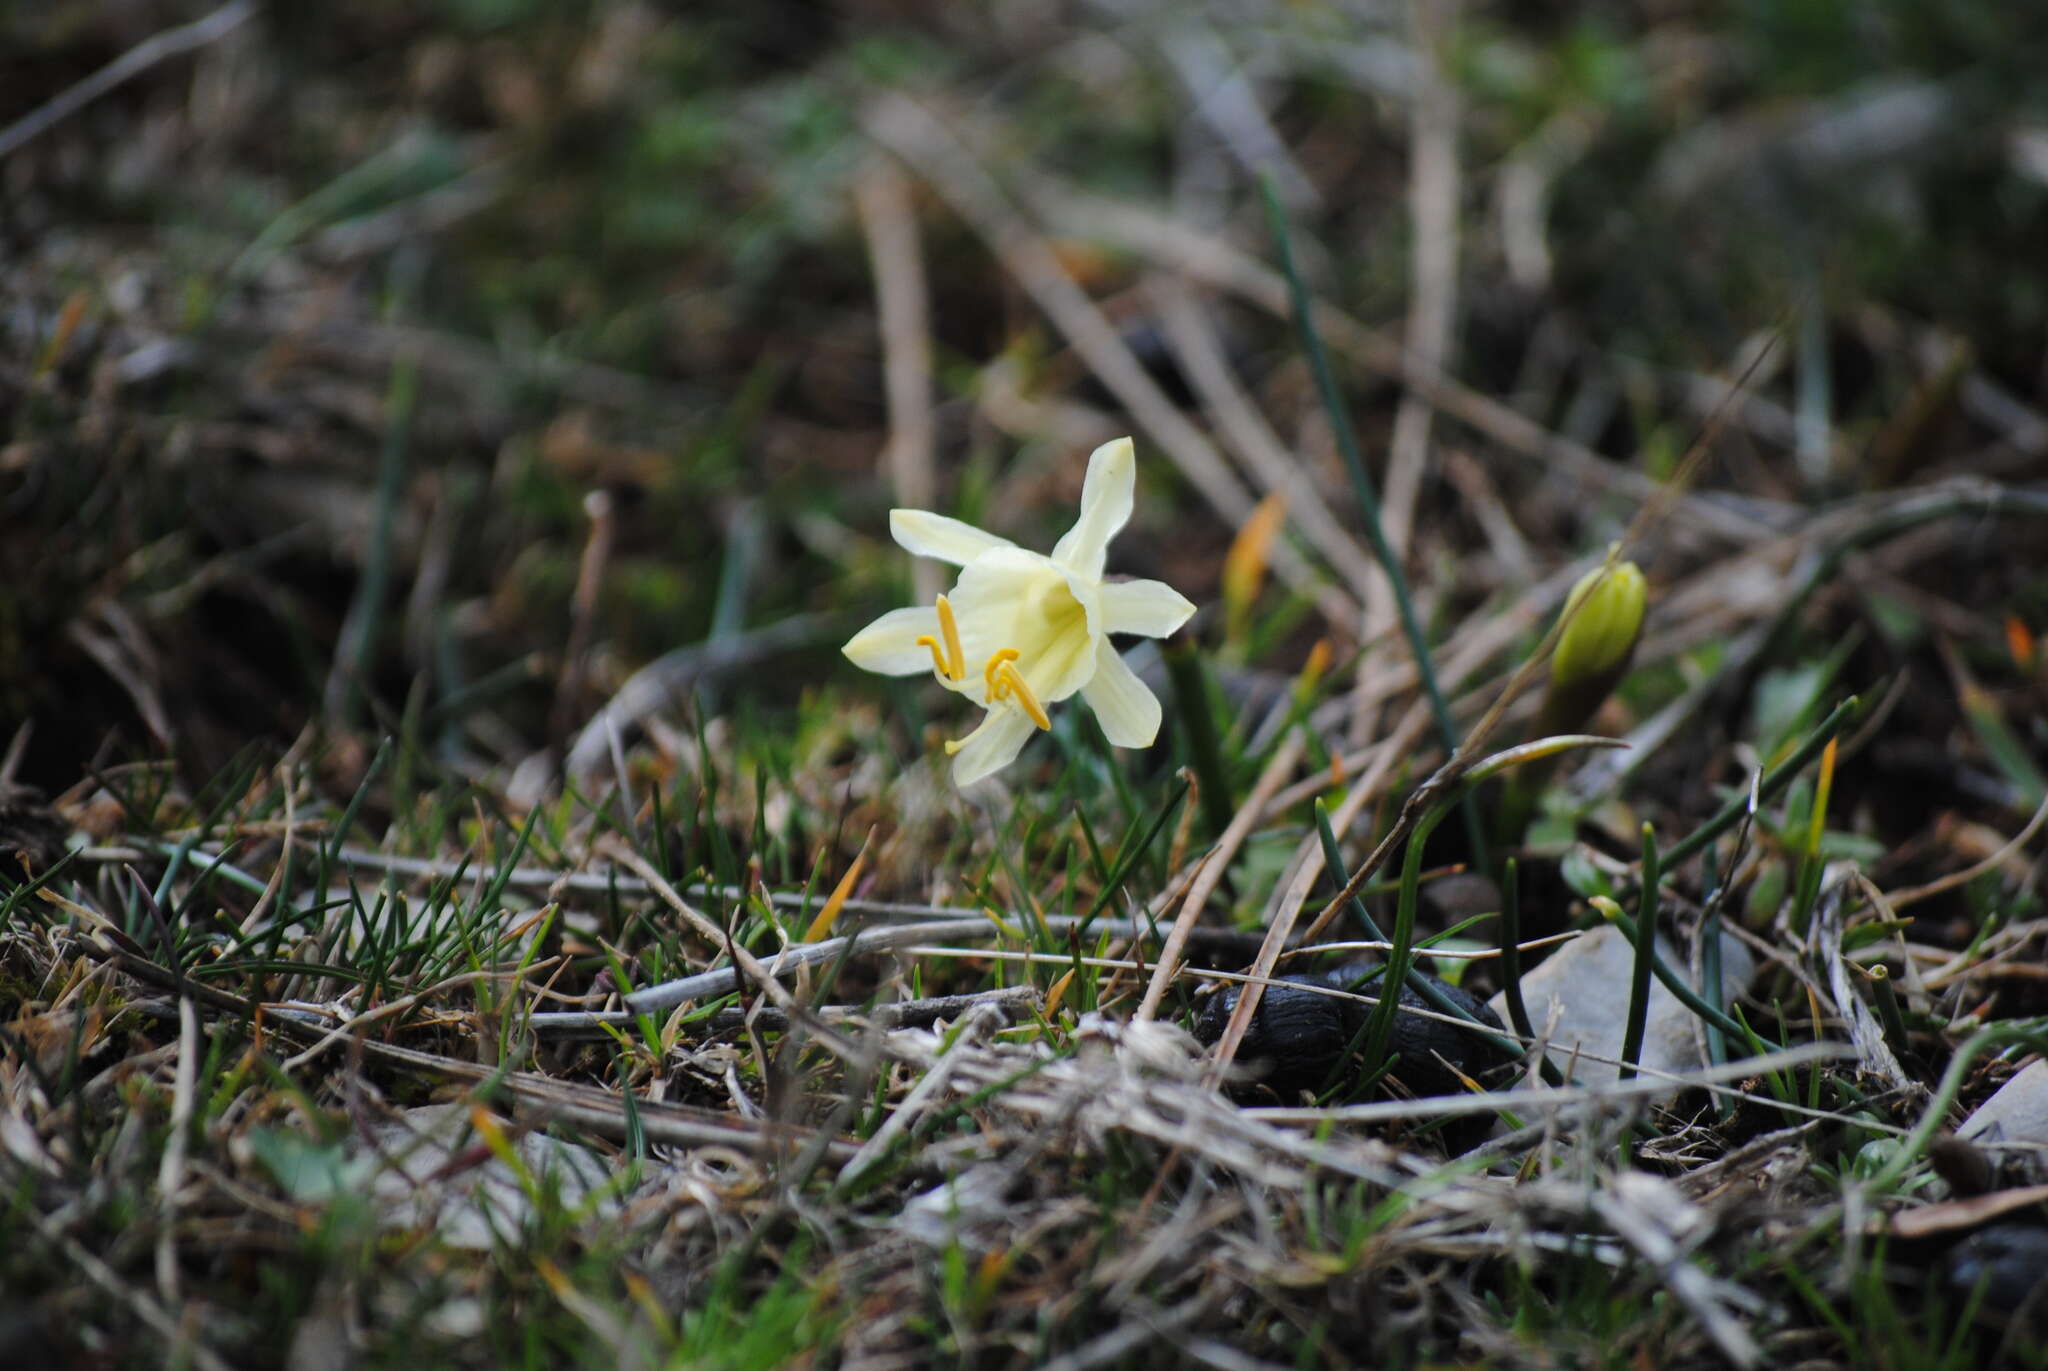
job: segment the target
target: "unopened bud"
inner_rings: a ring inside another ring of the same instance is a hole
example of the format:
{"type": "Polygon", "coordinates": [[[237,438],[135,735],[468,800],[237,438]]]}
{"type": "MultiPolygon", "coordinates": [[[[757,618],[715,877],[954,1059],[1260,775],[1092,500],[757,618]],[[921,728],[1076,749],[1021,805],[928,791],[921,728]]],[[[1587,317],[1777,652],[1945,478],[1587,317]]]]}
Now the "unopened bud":
{"type": "Polygon", "coordinates": [[[1611,676],[1622,668],[1635,647],[1645,611],[1646,583],[1641,571],[1632,561],[1594,568],[1575,585],[1566,602],[1568,621],[1551,660],[1551,675],[1555,685],[1569,687],[1611,676]]]}

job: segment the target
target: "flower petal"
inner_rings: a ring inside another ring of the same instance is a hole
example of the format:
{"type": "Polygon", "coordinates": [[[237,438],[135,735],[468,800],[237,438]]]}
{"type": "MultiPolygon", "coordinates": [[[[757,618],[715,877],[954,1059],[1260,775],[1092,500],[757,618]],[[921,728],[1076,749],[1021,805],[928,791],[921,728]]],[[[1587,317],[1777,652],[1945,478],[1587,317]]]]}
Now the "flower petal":
{"type": "Polygon", "coordinates": [[[1105,640],[1098,648],[1097,669],[1092,679],[1082,689],[1083,698],[1095,714],[1109,742],[1120,747],[1148,747],[1155,741],[1162,718],[1162,708],[1157,698],[1105,640]]]}
{"type": "Polygon", "coordinates": [[[903,547],[914,554],[963,565],[991,549],[1015,547],[1009,540],[949,517],[917,509],[893,509],[890,514],[891,536],[903,547]]]}
{"type": "Polygon", "coordinates": [[[954,756],[953,775],[956,785],[965,786],[984,778],[1014,761],[1032,734],[1037,731],[1035,724],[1020,710],[1003,704],[991,712],[983,723],[964,740],[954,756]]]}
{"type": "Polygon", "coordinates": [[[1128,436],[1102,445],[1091,456],[1085,480],[1079,516],[1073,528],[1057,543],[1051,557],[1061,565],[1094,581],[1101,578],[1108,543],[1129,519],[1134,505],[1135,471],[1134,443],[1128,436]]]}
{"type": "Polygon", "coordinates": [[[933,670],[933,657],[930,650],[916,641],[919,636],[936,637],[940,631],[936,608],[932,606],[915,606],[890,611],[868,625],[844,645],[842,651],[852,661],[863,669],[889,675],[909,675],[933,670]]]}
{"type": "Polygon", "coordinates": [[[1104,631],[1158,638],[1167,636],[1179,628],[1193,613],[1196,606],[1165,583],[1153,579],[1103,584],[1099,594],[1104,618],[1104,631]]]}

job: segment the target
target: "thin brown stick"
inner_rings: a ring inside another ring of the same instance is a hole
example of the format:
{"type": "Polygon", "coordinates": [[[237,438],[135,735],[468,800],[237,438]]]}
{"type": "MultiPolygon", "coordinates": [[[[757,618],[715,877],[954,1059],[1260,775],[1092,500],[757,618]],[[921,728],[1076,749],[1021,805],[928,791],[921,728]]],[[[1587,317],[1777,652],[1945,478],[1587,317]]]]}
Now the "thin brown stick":
{"type": "Polygon", "coordinates": [[[1182,950],[1205,905],[1215,883],[1208,875],[1218,854],[1212,849],[1197,859],[1193,877],[1176,919],[1163,944],[1145,993],[1133,1018],[1141,1022],[1153,1019],[1168,987],[1178,972],[1182,950]]]}
{"type": "Polygon", "coordinates": [[[1525,583],[1537,579],[1537,561],[1485,466],[1460,446],[1444,450],[1444,474],[1471,511],[1494,554],[1503,583],[1525,583]]]}
{"type": "Polygon", "coordinates": [[[195,21],[155,34],[0,131],[0,160],[6,157],[67,118],[161,62],[219,41],[250,18],[257,10],[253,0],[234,0],[195,21]]]}
{"type": "Polygon", "coordinates": [[[1192,928],[1243,843],[1262,816],[1266,802],[1297,763],[1304,743],[1297,729],[1278,747],[1213,849],[1203,859],[1204,865],[1190,886],[1180,914],[1161,951],[1151,981],[1135,1016],[1140,1022],[1154,1018],[1179,965],[1181,951],[1192,928]]]}
{"type": "Polygon", "coordinates": [[[1288,519],[1343,578],[1362,604],[1374,583],[1385,579],[1385,572],[1331,512],[1327,500],[1233,377],[1214,327],[1189,285],[1178,276],[1157,272],[1147,282],[1165,336],[1214,425],[1264,491],[1285,496],[1288,519]]]}
{"type": "Polygon", "coordinates": [[[777,979],[774,972],[728,935],[727,931],[689,904],[659,872],[637,852],[621,843],[606,843],[604,854],[635,872],[664,903],[681,915],[696,933],[713,946],[727,949],[736,965],[761,989],[768,999],[794,1019],[801,1019],[826,1047],[847,1062],[866,1062],[868,1054],[807,1012],[777,979]]]}
{"type": "Polygon", "coordinates": [[[1981,861],[1920,886],[1887,894],[1884,901],[1894,910],[1928,899],[1963,885],[1996,868],[2025,847],[2048,821],[2048,797],[2044,797],[2028,822],[2016,836],[1981,861]]]}
{"type": "Polygon", "coordinates": [[[377,1022],[399,1016],[447,991],[482,982],[519,979],[515,972],[471,971],[448,978],[413,994],[383,1003],[361,1014],[345,1019],[314,1044],[284,1062],[281,1068],[288,1073],[295,1073],[337,1044],[349,1039],[360,1039],[364,1031],[377,1022]]]}
{"type": "Polygon", "coordinates": [[[4,756],[0,758],[0,789],[11,786],[19,769],[34,731],[34,719],[23,719],[12,735],[4,756]]]}
{"type": "Polygon", "coordinates": [[[278,858],[262,892],[241,925],[241,932],[246,935],[263,925],[278,897],[287,865],[283,857],[291,851],[297,835],[298,819],[296,809],[297,789],[295,775],[297,764],[288,759],[277,764],[274,772],[281,790],[285,810],[278,858]]]}
{"type": "MultiPolygon", "coordinates": [[[[1603,493],[1647,501],[1665,486],[1656,480],[1604,457],[1589,447],[1547,429],[1503,403],[1470,388],[1413,357],[1403,345],[1324,300],[1314,303],[1315,323],[1330,346],[1370,370],[1399,381],[1437,410],[1526,459],[1559,468],[1603,493]]],[[[1048,222],[1141,252],[1160,266],[1178,269],[1284,319],[1292,315],[1287,282],[1275,271],[1222,240],[1142,207],[1082,195],[1041,176],[1018,179],[1019,194],[1048,222]]],[[[1753,518],[1716,501],[1689,494],[1683,499],[1687,525],[1742,544],[1773,531],[1753,518]]]]}
{"type": "MultiPolygon", "coordinates": [[[[1294,925],[1322,868],[1319,854],[1301,860],[1294,878],[1279,896],[1278,906],[1269,921],[1267,935],[1249,973],[1254,978],[1241,995],[1213,1051],[1203,1079],[1212,1087],[1221,1083],[1237,1053],[1263,995],[1263,980],[1271,976],[1280,956],[1292,939],[1294,925]]],[[[1331,820],[1336,831],[1347,829],[1361,808],[1378,790],[1397,757],[1405,755],[1431,725],[1429,713],[1419,702],[1408,711],[1388,745],[1382,748],[1373,770],[1359,780],[1331,820]]],[[[1311,942],[1327,921],[1328,911],[1300,939],[1311,942]]]]}
{"type": "MultiPolygon", "coordinates": [[[[877,157],[863,172],[855,185],[855,203],[866,240],[875,283],[889,427],[883,458],[899,506],[930,509],[936,502],[932,400],[932,355],[928,294],[920,237],[910,181],[893,161],[877,157]]],[[[913,564],[915,599],[928,602],[943,589],[943,568],[929,559],[919,558],[913,564]]]]}
{"type": "Polygon", "coordinates": [[[160,1162],[158,1178],[160,1231],[154,1256],[158,1290],[167,1305],[174,1307],[182,1301],[176,1253],[176,1211],[185,1180],[189,1130],[195,1109],[197,1077],[203,1055],[196,1009],[190,997],[180,996],[177,1002],[180,1031],[170,1130],[160,1162]]]}
{"type": "MultiPolygon", "coordinates": [[[[1077,284],[1043,235],[1029,227],[978,159],[938,117],[905,95],[892,95],[867,108],[861,121],[868,135],[920,174],[990,247],[1004,267],[1067,339],[1101,382],[1178,467],[1229,528],[1240,527],[1257,503],[1209,440],[1167,397],[1101,310],[1077,284]]],[[[1316,600],[1333,623],[1347,626],[1357,616],[1346,595],[1321,580],[1292,546],[1282,542],[1273,549],[1272,566],[1278,575],[1316,600]]]]}
{"type": "MultiPolygon", "coordinates": [[[[628,1131],[624,1107],[617,1092],[603,1087],[576,1085],[529,1072],[511,1072],[359,1037],[351,1047],[372,1059],[473,1084],[490,1083],[558,1118],[614,1139],[623,1139],[628,1131]]],[[[263,1012],[263,1006],[200,981],[184,979],[152,961],[94,911],[84,911],[101,920],[79,944],[89,955],[149,984],[172,990],[185,989],[194,1001],[227,1012],[244,1022],[303,1041],[314,1041],[329,1031],[326,1026],[288,1015],[263,1012]]],[[[796,1124],[745,1122],[722,1111],[640,1098],[635,1102],[643,1135],[648,1141],[686,1146],[729,1146],[750,1153],[773,1154],[786,1151],[791,1142],[814,1138],[814,1130],[796,1124]]],[[[839,1161],[853,1154],[854,1143],[831,1139],[826,1154],[839,1161]]]]}
{"type": "Polygon", "coordinates": [[[558,749],[566,747],[576,718],[580,718],[590,647],[595,631],[599,598],[611,556],[616,526],[612,497],[605,490],[591,490],[583,503],[589,526],[571,601],[570,629],[561,664],[549,728],[550,744],[558,749]]]}
{"type": "MultiPolygon", "coordinates": [[[[1410,104],[1411,171],[1408,200],[1412,230],[1412,282],[1405,335],[1406,354],[1430,372],[1443,373],[1447,362],[1455,304],[1459,237],[1458,90],[1444,71],[1443,52],[1456,16],[1456,0],[1415,0],[1411,8],[1423,67],[1417,96],[1410,104]]],[[[1397,407],[1380,514],[1383,532],[1396,561],[1406,561],[1436,409],[1410,386],[1397,407]]],[[[1380,579],[1367,606],[1365,636],[1368,641],[1394,624],[1396,612],[1391,583],[1380,579]]],[[[1354,746],[1367,740],[1374,711],[1361,700],[1354,708],[1350,740],[1354,746]]]]}

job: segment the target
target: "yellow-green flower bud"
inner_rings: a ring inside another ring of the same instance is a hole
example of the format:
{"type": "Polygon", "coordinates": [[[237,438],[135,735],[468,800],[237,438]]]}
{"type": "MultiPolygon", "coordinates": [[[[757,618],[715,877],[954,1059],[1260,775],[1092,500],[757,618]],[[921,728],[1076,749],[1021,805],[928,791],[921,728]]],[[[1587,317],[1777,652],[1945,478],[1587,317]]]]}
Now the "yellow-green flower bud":
{"type": "Polygon", "coordinates": [[[1624,916],[1625,912],[1617,902],[1608,896],[1596,895],[1588,898],[1588,902],[1607,922],[1615,922],[1624,916]]]}
{"type": "MultiPolygon", "coordinates": [[[[1594,568],[1575,585],[1566,602],[1564,627],[1551,660],[1551,678],[1531,736],[1545,738],[1583,733],[1626,672],[1641,630],[1647,590],[1640,568],[1628,561],[1594,568]]],[[[1496,820],[1507,843],[1520,844],[1557,761],[1554,755],[1537,757],[1513,771],[1496,820]]]]}
{"type": "Polygon", "coordinates": [[[1620,562],[1611,567],[1596,567],[1575,585],[1566,602],[1568,621],[1551,660],[1552,681],[1558,686],[1569,687],[1606,677],[1622,668],[1636,644],[1645,611],[1646,583],[1641,571],[1633,562],[1620,562]]]}

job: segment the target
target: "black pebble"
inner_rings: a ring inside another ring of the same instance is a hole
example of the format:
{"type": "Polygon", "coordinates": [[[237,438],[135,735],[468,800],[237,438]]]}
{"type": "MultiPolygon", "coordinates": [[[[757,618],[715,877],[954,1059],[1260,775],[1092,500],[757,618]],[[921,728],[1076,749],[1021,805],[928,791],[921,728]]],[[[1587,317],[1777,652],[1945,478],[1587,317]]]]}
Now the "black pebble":
{"type": "MultiPolygon", "coordinates": [[[[1354,963],[1327,971],[1282,977],[1264,993],[1235,1059],[1257,1080],[1281,1093],[1317,1089],[1333,1078],[1340,1081],[1362,1064],[1344,1060],[1369,1018],[1372,1006],[1359,999],[1320,994],[1306,986],[1350,989],[1371,966],[1354,963]]],[[[1511,1059],[1477,1033],[1418,1015],[1396,1014],[1389,1049],[1401,1057],[1393,1072],[1416,1096],[1464,1093],[1457,1071],[1478,1078],[1511,1059]]],[[[1206,1045],[1219,1040],[1238,1001],[1240,988],[1234,985],[1212,996],[1196,1026],[1196,1036],[1206,1045]]],[[[1433,977],[1425,977],[1481,1023],[1505,1032],[1499,1017],[1469,993],[1433,977]]],[[[1401,1005],[1436,1012],[1411,986],[1403,986],[1401,1005]]],[[[1377,980],[1359,991],[1372,994],[1377,980]]]]}
{"type": "Polygon", "coordinates": [[[1984,1281],[1983,1310],[2006,1317],[2027,1309],[2037,1321],[2048,1320],[2048,1227],[2021,1220],[1992,1223],[1969,1234],[1945,1255],[1943,1267],[1949,1285],[1960,1294],[1966,1295],[1984,1281]]]}

